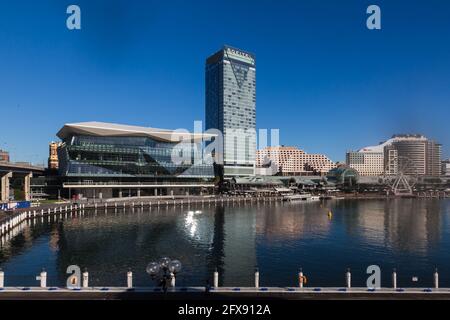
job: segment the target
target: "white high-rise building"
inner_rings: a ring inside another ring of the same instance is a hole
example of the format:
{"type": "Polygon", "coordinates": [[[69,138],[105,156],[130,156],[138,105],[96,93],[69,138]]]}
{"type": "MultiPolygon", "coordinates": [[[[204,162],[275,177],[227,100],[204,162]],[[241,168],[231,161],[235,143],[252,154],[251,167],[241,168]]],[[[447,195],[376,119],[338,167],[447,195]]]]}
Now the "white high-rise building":
{"type": "Polygon", "coordinates": [[[419,175],[439,176],[441,172],[440,160],[441,156],[441,145],[421,135],[395,135],[390,139],[376,146],[372,146],[366,147],[355,152],[351,151],[346,153],[346,164],[357,171],[363,176],[375,176],[385,174],[397,174],[399,170],[403,170],[404,174],[419,175]]]}

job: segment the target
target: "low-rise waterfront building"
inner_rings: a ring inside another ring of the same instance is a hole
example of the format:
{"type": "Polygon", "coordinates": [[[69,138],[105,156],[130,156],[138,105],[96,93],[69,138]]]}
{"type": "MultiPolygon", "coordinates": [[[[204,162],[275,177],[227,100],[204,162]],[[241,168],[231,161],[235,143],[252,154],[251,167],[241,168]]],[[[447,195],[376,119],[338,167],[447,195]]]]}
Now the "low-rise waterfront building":
{"type": "Polygon", "coordinates": [[[213,136],[200,133],[189,133],[170,130],[97,122],[65,124],[56,135],[63,141],[58,148],[59,173],[65,195],[71,198],[84,198],[139,197],[146,196],[188,194],[210,192],[214,187],[213,181],[215,176],[213,164],[205,161],[202,154],[203,138],[213,136]]]}
{"type": "MultiPolygon", "coordinates": [[[[257,168],[265,168],[270,161],[270,167],[274,167],[279,169],[275,173],[282,175],[294,176],[297,175],[324,175],[337,166],[336,164],[326,156],[321,154],[309,154],[295,147],[279,146],[267,147],[257,151],[257,168]]],[[[274,174],[273,170],[269,171],[274,174]]]]}

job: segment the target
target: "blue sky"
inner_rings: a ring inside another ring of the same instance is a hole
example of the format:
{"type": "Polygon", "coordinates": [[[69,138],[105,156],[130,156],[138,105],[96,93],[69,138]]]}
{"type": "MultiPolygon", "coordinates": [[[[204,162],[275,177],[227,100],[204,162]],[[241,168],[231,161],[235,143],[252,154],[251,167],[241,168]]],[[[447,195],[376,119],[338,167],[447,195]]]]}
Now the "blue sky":
{"type": "Polygon", "coordinates": [[[64,123],[84,121],[103,121],[166,128],[185,128],[193,130],[193,120],[204,120],[204,66],[205,58],[227,44],[256,53],[257,66],[257,128],[279,128],[281,144],[297,146],[311,153],[325,153],[336,161],[345,159],[345,151],[379,143],[395,133],[421,133],[442,143],[444,157],[450,157],[450,2],[437,0],[403,1],[398,0],[294,1],[243,0],[211,1],[52,0],[0,0],[0,109],[1,113],[0,148],[10,150],[14,161],[44,162],[48,155],[48,142],[56,139],[55,134],[64,123]],[[366,28],[366,7],[371,4],[380,5],[382,12],[382,30],[372,32],[366,28]],[[82,30],[70,31],[66,28],[66,7],[71,4],[80,5],[82,13],[82,30]]]}

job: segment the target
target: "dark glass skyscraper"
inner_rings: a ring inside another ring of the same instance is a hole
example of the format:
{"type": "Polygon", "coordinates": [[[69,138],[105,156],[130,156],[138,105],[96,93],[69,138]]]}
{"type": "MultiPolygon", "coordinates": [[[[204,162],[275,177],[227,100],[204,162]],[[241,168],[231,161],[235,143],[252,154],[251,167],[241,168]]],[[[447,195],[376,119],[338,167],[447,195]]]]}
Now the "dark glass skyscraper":
{"type": "Polygon", "coordinates": [[[226,46],[224,48],[211,56],[206,61],[206,101],[205,105],[206,121],[206,129],[219,129],[223,134],[223,150],[224,172],[225,176],[245,176],[254,175],[256,147],[256,79],[255,56],[249,52],[226,46]]]}

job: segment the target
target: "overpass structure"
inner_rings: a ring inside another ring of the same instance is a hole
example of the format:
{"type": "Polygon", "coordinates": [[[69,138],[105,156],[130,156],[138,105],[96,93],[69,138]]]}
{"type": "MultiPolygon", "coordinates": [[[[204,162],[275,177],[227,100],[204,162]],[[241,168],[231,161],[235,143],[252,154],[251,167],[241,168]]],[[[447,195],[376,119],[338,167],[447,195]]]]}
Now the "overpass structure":
{"type": "Polygon", "coordinates": [[[45,173],[45,168],[31,165],[32,164],[22,163],[0,162],[0,183],[1,185],[0,202],[8,202],[10,193],[10,179],[23,179],[23,186],[25,198],[26,201],[29,201],[31,192],[30,181],[33,175],[41,175],[45,173]]]}

